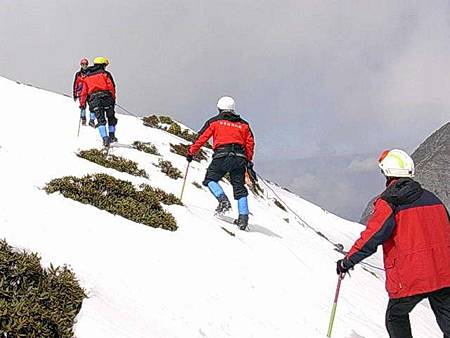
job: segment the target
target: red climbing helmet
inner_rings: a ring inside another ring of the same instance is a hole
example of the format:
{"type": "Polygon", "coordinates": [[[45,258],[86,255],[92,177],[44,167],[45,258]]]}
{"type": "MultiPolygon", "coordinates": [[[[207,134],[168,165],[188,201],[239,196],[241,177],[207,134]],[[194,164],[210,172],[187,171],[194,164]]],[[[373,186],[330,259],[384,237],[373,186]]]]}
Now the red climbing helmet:
{"type": "Polygon", "coordinates": [[[86,58],[83,58],[82,60],[81,58],[80,65],[88,65],[89,63],[89,62],[86,58]]]}

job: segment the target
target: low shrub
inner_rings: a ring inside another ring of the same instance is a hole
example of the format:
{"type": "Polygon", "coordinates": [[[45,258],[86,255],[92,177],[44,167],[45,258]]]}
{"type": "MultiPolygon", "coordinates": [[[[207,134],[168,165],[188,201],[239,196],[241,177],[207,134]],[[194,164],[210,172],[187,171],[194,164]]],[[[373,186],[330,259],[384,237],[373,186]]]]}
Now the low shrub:
{"type": "Polygon", "coordinates": [[[44,268],[40,265],[40,257],[35,253],[15,250],[2,239],[0,245],[0,336],[5,338],[14,337],[51,337],[70,338],[74,336],[73,327],[75,323],[75,318],[79,312],[86,294],[79,284],[73,272],[65,266],[44,268]]]}
{"type": "Polygon", "coordinates": [[[142,184],[138,187],[143,190],[141,191],[144,193],[153,193],[160,202],[166,205],[183,205],[180,199],[173,194],[171,193],[167,193],[161,189],[159,188],[154,188],[150,186],[145,184],[142,184]]]}
{"type": "Polygon", "coordinates": [[[44,189],[48,194],[59,192],[66,198],[70,198],[79,202],[92,205],[100,209],[105,210],[115,215],[119,215],[130,220],[157,228],[175,231],[177,227],[174,217],[169,213],[163,210],[161,203],[168,204],[177,204],[181,205],[181,201],[172,194],[168,194],[160,189],[156,189],[146,184],[141,184],[137,190],[131,182],[120,180],[106,174],[94,174],[79,178],[72,176],[67,176],[62,178],[54,179],[47,184],[44,189]]]}
{"type": "MultiPolygon", "coordinates": [[[[197,140],[198,136],[198,134],[196,133],[192,133],[187,129],[185,129],[179,136],[184,139],[193,143],[197,140]]],[[[203,147],[210,149],[212,149],[212,147],[210,143],[208,142],[204,144],[203,147]]]]}
{"type": "Polygon", "coordinates": [[[149,142],[144,142],[136,141],[134,142],[133,143],[133,147],[138,150],[146,153],[154,155],[159,156],[161,155],[155,145],[149,142]]]}
{"type": "Polygon", "coordinates": [[[280,200],[274,199],[274,204],[279,208],[286,212],[287,212],[287,211],[286,207],[279,201],[280,200]]]}
{"type": "Polygon", "coordinates": [[[139,176],[143,177],[148,178],[148,174],[143,169],[139,169],[137,163],[119,156],[111,155],[107,155],[103,152],[97,149],[92,149],[88,150],[83,150],[76,154],[79,157],[85,159],[97,164],[105,167],[114,169],[118,171],[128,173],[135,176],[139,176]]]}
{"type": "Polygon", "coordinates": [[[168,116],[165,116],[161,115],[163,116],[159,116],[159,122],[165,124],[171,125],[175,123],[172,118],[168,116]]]}
{"type": "MultiPolygon", "coordinates": [[[[143,125],[153,128],[164,130],[172,134],[182,138],[190,142],[195,142],[198,136],[197,134],[192,132],[188,129],[182,129],[180,125],[175,121],[171,118],[167,116],[151,115],[143,118],[143,125]],[[169,127],[165,126],[161,126],[161,124],[169,125],[169,127]]],[[[203,146],[212,150],[212,146],[209,143],[207,143],[203,146]]]]}
{"type": "MultiPolygon", "coordinates": [[[[170,151],[181,156],[186,156],[189,146],[190,145],[179,143],[181,144],[172,144],[171,142],[170,147],[170,151]]],[[[200,162],[203,160],[207,160],[208,158],[207,154],[204,150],[200,149],[198,153],[194,156],[194,161],[200,162]]]]}
{"type": "Polygon", "coordinates": [[[264,191],[259,184],[260,183],[254,182],[249,186],[251,192],[256,196],[260,197],[264,197],[264,191]]]}
{"type": "Polygon", "coordinates": [[[169,161],[164,160],[160,159],[157,165],[154,165],[161,169],[161,171],[169,177],[173,179],[183,178],[182,172],[177,168],[173,166],[173,164],[169,161]]]}
{"type": "Polygon", "coordinates": [[[181,128],[178,123],[174,122],[173,122],[167,130],[170,133],[174,135],[180,135],[182,132],[181,128]]]}
{"type": "Polygon", "coordinates": [[[143,124],[148,127],[157,128],[159,127],[159,121],[160,123],[158,116],[154,115],[149,116],[143,117],[143,124]]]}
{"type": "MultiPolygon", "coordinates": [[[[188,129],[184,129],[179,136],[184,139],[193,143],[197,140],[198,136],[198,134],[196,133],[191,133],[188,129]]],[[[210,149],[212,149],[211,145],[208,143],[207,142],[204,146],[210,149]]]]}
{"type": "Polygon", "coordinates": [[[193,185],[199,189],[203,190],[203,186],[197,182],[192,182],[193,185]]]}

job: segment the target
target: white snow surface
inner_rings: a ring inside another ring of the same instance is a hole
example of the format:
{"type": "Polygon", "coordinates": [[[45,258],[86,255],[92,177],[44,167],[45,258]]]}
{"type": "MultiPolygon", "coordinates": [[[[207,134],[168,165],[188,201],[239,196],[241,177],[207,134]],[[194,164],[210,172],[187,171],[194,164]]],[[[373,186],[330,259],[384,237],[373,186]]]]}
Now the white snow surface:
{"type": "MultiPolygon", "coordinates": [[[[334,250],[334,246],[308,227],[302,226],[294,215],[275,206],[273,193],[261,183],[265,193],[264,199],[250,194],[249,203],[252,213],[249,232],[244,232],[212,216],[217,202],[207,190],[195,187],[192,182],[201,183],[209,161],[192,162],[183,200],[185,206],[165,206],[175,217],[179,227],[175,232],[152,228],[66,198],[59,194],[48,195],[40,189],[52,179],[69,175],[81,176],[101,172],[138,184],[145,183],[179,195],[183,180],[173,180],[163,174],[154,165],[160,157],[125,148],[114,148],[110,152],[135,161],[149,173],[150,179],[139,178],[99,166],[76,156],[79,149],[101,148],[101,142],[97,130],[84,126],[77,138],[79,111],[76,103],[70,98],[0,78],[0,92],[2,96],[0,131],[1,191],[0,216],[0,236],[16,247],[40,253],[44,265],[70,265],[89,295],[84,302],[75,327],[77,338],[226,337],[325,337],[337,280],[334,262],[343,256],[334,250]],[[235,231],[236,237],[229,236],[220,226],[235,231]]],[[[384,291],[384,272],[359,265],[343,282],[332,337],[348,338],[353,337],[375,338],[388,337],[384,325],[384,313],[388,298],[384,291]]],[[[334,242],[344,244],[346,251],[364,227],[359,224],[344,220],[271,183],[271,188],[311,226],[334,242]]],[[[155,143],[164,158],[169,160],[184,173],[186,166],[185,158],[170,152],[170,143],[187,142],[161,130],[145,127],[139,118],[118,114],[117,136],[121,143],[131,144],[135,140],[155,143]]],[[[412,314],[413,333],[418,337],[442,337],[427,303],[421,303],[412,314]]],[[[367,261],[373,265],[383,266],[378,255],[367,261]]],[[[227,195],[232,198],[231,185],[222,183],[227,195]]]]}

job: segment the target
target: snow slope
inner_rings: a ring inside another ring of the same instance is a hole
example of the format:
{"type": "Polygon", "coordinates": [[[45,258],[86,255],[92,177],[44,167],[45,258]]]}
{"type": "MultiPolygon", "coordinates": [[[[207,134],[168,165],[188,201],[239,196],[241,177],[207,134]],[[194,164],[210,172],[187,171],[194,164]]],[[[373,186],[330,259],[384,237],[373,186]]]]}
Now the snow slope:
{"type": "MultiPolygon", "coordinates": [[[[150,175],[149,179],[135,177],[99,166],[75,156],[77,150],[101,146],[97,131],[85,126],[77,139],[78,108],[70,98],[0,78],[0,92],[2,96],[0,134],[1,188],[0,219],[0,235],[12,245],[41,253],[45,264],[70,264],[89,294],[78,317],[76,332],[77,338],[178,337],[307,337],[325,337],[337,278],[334,271],[335,261],[341,257],[331,244],[309,228],[301,225],[292,213],[287,213],[274,205],[272,192],[263,185],[266,194],[264,198],[250,197],[252,232],[237,231],[234,238],[222,230],[221,225],[233,230],[233,226],[212,217],[216,202],[205,189],[197,189],[190,183],[202,181],[208,161],[191,164],[184,200],[186,206],[166,207],[175,217],[180,228],[174,232],[151,228],[65,198],[58,194],[48,195],[39,189],[53,178],[69,175],[81,176],[90,173],[104,172],[138,184],[144,182],[176,194],[180,193],[182,181],[169,179],[155,167],[158,157],[130,149],[114,148],[112,152],[138,162],[150,175]]],[[[384,312],[387,301],[382,274],[375,270],[375,275],[358,266],[351,277],[343,281],[333,337],[387,338],[384,327],[384,312]]],[[[335,242],[343,243],[346,250],[362,229],[361,225],[341,219],[271,183],[272,188],[311,226],[335,242]]],[[[136,140],[154,142],[163,156],[184,172],[186,159],[169,151],[169,143],[179,143],[184,141],[163,131],[145,127],[139,119],[120,114],[117,135],[121,143],[130,143],[136,140]]],[[[431,312],[424,303],[418,306],[412,315],[413,329],[417,337],[441,337],[431,312]]],[[[380,267],[380,258],[375,256],[370,262],[380,267]]],[[[224,184],[225,191],[231,196],[231,186],[224,184]]]]}

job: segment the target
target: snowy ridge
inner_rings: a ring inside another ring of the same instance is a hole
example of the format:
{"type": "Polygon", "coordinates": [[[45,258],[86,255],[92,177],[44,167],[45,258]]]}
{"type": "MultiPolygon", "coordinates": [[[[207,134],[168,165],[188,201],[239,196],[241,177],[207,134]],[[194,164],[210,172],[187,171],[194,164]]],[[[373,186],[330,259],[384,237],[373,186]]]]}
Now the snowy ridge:
{"type": "MultiPolygon", "coordinates": [[[[0,216],[0,235],[12,245],[41,253],[44,263],[69,264],[90,296],[84,301],[75,330],[77,338],[107,338],[238,337],[325,337],[337,278],[334,271],[335,261],[341,257],[331,244],[310,229],[301,226],[294,215],[275,206],[271,192],[262,184],[266,194],[263,199],[250,195],[249,203],[253,216],[250,220],[251,232],[242,232],[212,216],[216,203],[207,190],[192,186],[193,181],[201,184],[208,162],[192,162],[182,206],[165,207],[176,217],[179,229],[173,232],[152,228],[65,198],[58,194],[48,195],[40,189],[53,178],[103,172],[136,184],[147,183],[179,196],[182,180],[172,180],[153,165],[159,157],[131,149],[112,148],[111,153],[133,160],[149,173],[149,180],[104,168],[74,155],[77,150],[101,146],[97,131],[85,126],[77,139],[78,108],[76,104],[69,98],[0,78],[2,100],[0,132],[0,160],[2,164],[0,216]],[[234,238],[222,230],[221,225],[237,233],[234,238]]],[[[387,337],[384,327],[384,313],[387,302],[382,272],[357,266],[351,277],[344,280],[332,337],[345,338],[357,337],[372,338],[387,337]]],[[[344,220],[272,184],[268,183],[307,223],[335,243],[342,243],[346,250],[362,229],[361,225],[344,220]]],[[[170,143],[187,142],[164,131],[143,126],[141,120],[120,114],[117,135],[121,143],[130,144],[134,141],[151,142],[156,145],[163,158],[170,161],[184,173],[186,162],[184,158],[170,152],[170,143]]],[[[413,331],[419,337],[439,337],[439,332],[432,313],[421,303],[412,314],[413,331]]],[[[381,267],[380,257],[373,257],[369,262],[381,267]]],[[[223,184],[226,193],[231,197],[231,185],[223,184]]]]}

